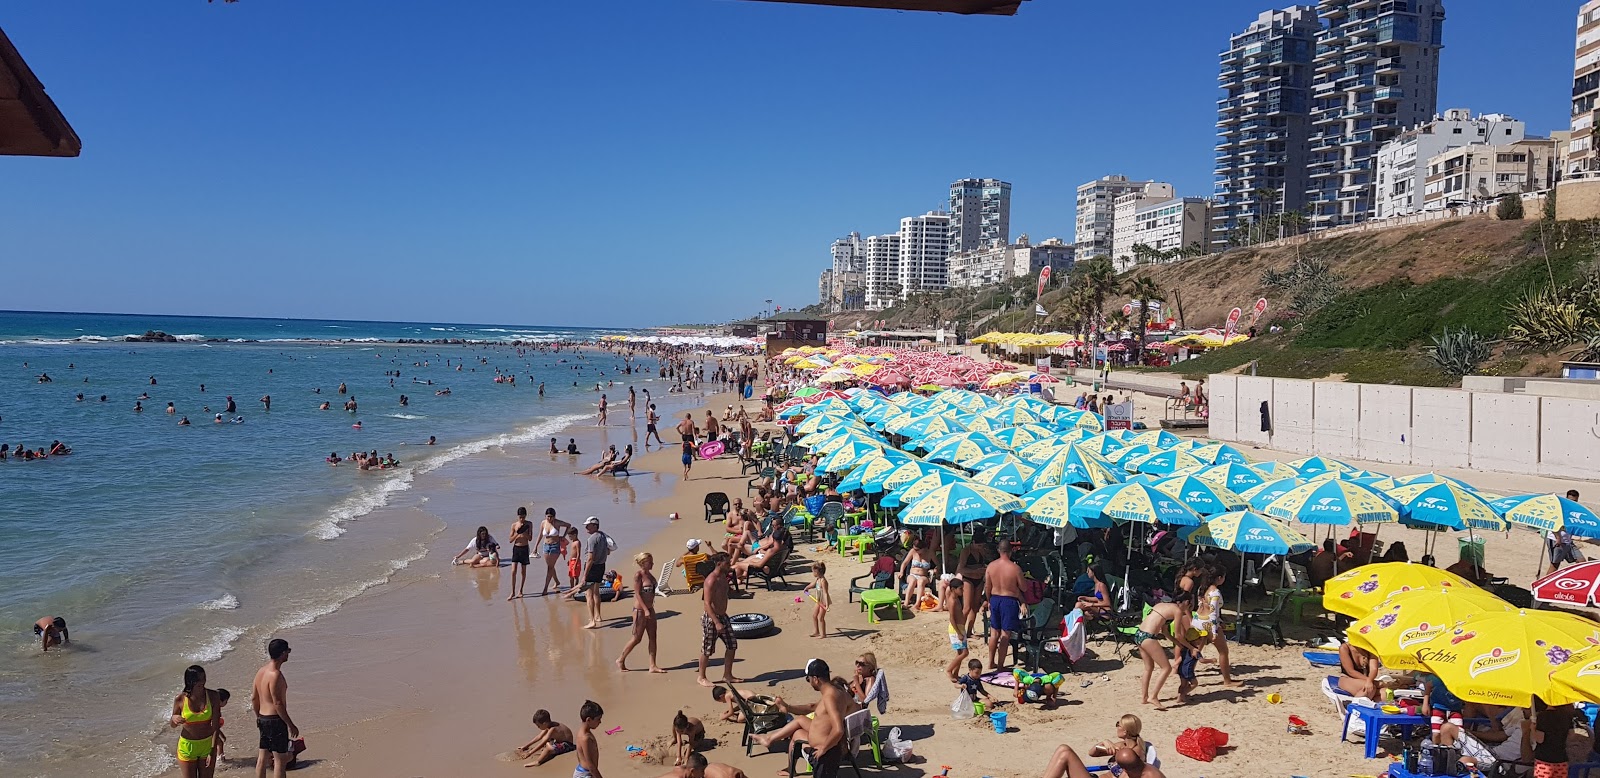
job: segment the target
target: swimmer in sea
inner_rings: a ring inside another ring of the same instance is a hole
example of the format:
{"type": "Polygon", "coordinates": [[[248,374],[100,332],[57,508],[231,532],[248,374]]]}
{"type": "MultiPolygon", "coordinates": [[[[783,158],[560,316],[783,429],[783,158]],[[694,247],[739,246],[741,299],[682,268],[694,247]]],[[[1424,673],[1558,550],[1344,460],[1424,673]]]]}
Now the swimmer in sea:
{"type": "Polygon", "coordinates": [[[176,413],[174,404],[173,402],[169,402],[166,407],[165,413],[170,414],[176,413]]]}
{"type": "Polygon", "coordinates": [[[270,411],[271,401],[270,395],[265,395],[259,400],[264,406],[264,411],[270,411]]]}
{"type": "Polygon", "coordinates": [[[325,411],[330,409],[330,403],[325,401],[320,404],[319,409],[325,411]]]}
{"type": "Polygon", "coordinates": [[[142,412],[143,410],[141,401],[136,401],[136,403],[133,410],[136,412],[142,412]]]}
{"type": "Polygon", "coordinates": [[[353,425],[352,423],[352,428],[358,430],[362,429],[362,424],[358,419],[353,425]]]}
{"type": "Polygon", "coordinates": [[[214,424],[220,424],[224,423],[223,421],[223,417],[221,413],[216,413],[214,419],[214,424]]]}
{"type": "Polygon", "coordinates": [[[336,451],[329,454],[325,461],[331,466],[337,466],[343,460],[336,451]]]}
{"type": "Polygon", "coordinates": [[[177,424],[180,426],[190,426],[191,423],[187,416],[182,416],[177,424]]]}
{"type": "Polygon", "coordinates": [[[435,436],[430,436],[426,444],[427,445],[431,446],[436,444],[436,440],[435,436]]]}
{"type": "Polygon", "coordinates": [[[69,642],[69,635],[67,625],[63,617],[44,617],[37,621],[33,627],[34,634],[42,638],[42,650],[47,651],[52,646],[60,646],[69,642]]]}

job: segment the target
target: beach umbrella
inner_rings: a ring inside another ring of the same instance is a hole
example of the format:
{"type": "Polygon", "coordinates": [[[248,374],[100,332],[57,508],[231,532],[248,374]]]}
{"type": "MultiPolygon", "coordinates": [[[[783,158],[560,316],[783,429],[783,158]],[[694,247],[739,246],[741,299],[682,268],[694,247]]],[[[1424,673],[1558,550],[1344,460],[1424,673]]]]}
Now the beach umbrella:
{"type": "Polygon", "coordinates": [[[994,466],[979,472],[971,478],[974,482],[992,487],[1010,494],[1019,495],[1027,491],[1026,483],[1035,470],[1031,467],[1017,462],[994,466]]]}
{"type": "Polygon", "coordinates": [[[1200,468],[1205,464],[1185,452],[1169,449],[1156,451],[1136,458],[1126,457],[1120,460],[1121,467],[1130,472],[1138,472],[1156,475],[1170,475],[1176,472],[1190,468],[1200,468]]]}
{"type": "Polygon", "coordinates": [[[1398,484],[1406,485],[1422,483],[1450,483],[1462,488],[1472,491],[1477,491],[1475,487],[1459,479],[1431,472],[1420,474],[1393,477],[1398,484]]]}
{"type": "Polygon", "coordinates": [[[1241,492],[1237,492],[1248,504],[1251,509],[1258,511],[1264,511],[1266,507],[1290,491],[1306,483],[1305,481],[1296,477],[1284,477],[1274,480],[1270,480],[1241,492]]]}
{"type": "Polygon", "coordinates": [[[1156,429],[1138,433],[1131,438],[1130,443],[1147,445],[1157,449],[1169,449],[1184,443],[1181,438],[1166,430],[1156,429]]]}
{"type": "Polygon", "coordinates": [[[1214,465],[1221,464],[1235,464],[1241,466],[1249,464],[1251,460],[1245,455],[1232,446],[1220,443],[1210,443],[1192,448],[1188,453],[1205,463],[1214,465]]]}
{"type": "Polygon", "coordinates": [[[924,475],[914,481],[899,488],[885,495],[879,504],[891,508],[908,506],[923,495],[940,486],[956,483],[963,483],[971,481],[964,476],[949,470],[939,470],[924,475]]]}
{"type": "Polygon", "coordinates": [[[1273,479],[1289,477],[1300,477],[1299,472],[1294,468],[1284,463],[1270,460],[1252,463],[1249,466],[1268,478],[1273,479]]]}
{"type": "Polygon", "coordinates": [[[1600,517],[1587,507],[1561,496],[1553,494],[1524,494],[1505,497],[1491,501],[1490,505],[1509,522],[1548,532],[1564,530],[1577,537],[1600,538],[1600,517]]]}
{"type": "Polygon", "coordinates": [[[967,428],[953,419],[943,415],[934,415],[908,419],[903,415],[891,422],[885,427],[886,431],[912,439],[966,432],[967,428]]]}
{"type": "Polygon", "coordinates": [[[815,395],[820,394],[822,390],[816,387],[807,386],[796,390],[793,394],[794,397],[803,398],[809,397],[815,395]]]}
{"type": "Polygon", "coordinates": [[[1553,672],[1569,661],[1574,654],[1600,645],[1600,624],[1569,613],[1522,610],[1480,613],[1452,626],[1416,647],[1416,656],[1428,671],[1436,675],[1454,695],[1464,701],[1502,706],[1528,707],[1535,696],[1550,704],[1563,704],[1578,701],[1550,678],[1553,672]]]}
{"type": "Polygon", "coordinates": [[[1533,598],[1541,602],[1576,605],[1581,607],[1594,605],[1600,592],[1600,560],[1570,565],[1547,574],[1533,582],[1530,587],[1533,598]]]}
{"type": "Polygon", "coordinates": [[[991,437],[1009,448],[1016,450],[1038,441],[1051,438],[1055,434],[1054,431],[1037,424],[1027,424],[1022,426],[1004,428],[990,433],[991,437]]]}
{"type": "Polygon", "coordinates": [[[885,402],[861,412],[860,416],[861,420],[881,430],[889,421],[907,413],[895,405],[885,402]]]}
{"type": "MultiPolygon", "coordinates": [[[[1211,516],[1200,526],[1179,532],[1186,541],[1197,546],[1207,546],[1240,552],[1240,571],[1238,581],[1244,580],[1247,553],[1289,555],[1313,549],[1316,545],[1307,538],[1279,521],[1248,511],[1234,511],[1211,516]]],[[[1242,613],[1243,585],[1238,585],[1236,611],[1242,613]]]]}
{"type": "Polygon", "coordinates": [[[1120,450],[1127,448],[1129,445],[1114,435],[1108,434],[1098,434],[1085,438],[1076,445],[1103,457],[1120,450]]]}
{"type": "Polygon", "coordinates": [[[1355,482],[1386,494],[1390,491],[1402,485],[1392,477],[1379,475],[1369,476],[1349,479],[1355,482]]]}
{"type": "Polygon", "coordinates": [[[1032,489],[1068,484],[1077,485],[1086,485],[1097,488],[1124,481],[1121,474],[1109,464],[1092,453],[1074,446],[1069,446],[1059,450],[1037,466],[1028,485],[1032,489]]]}
{"type": "Polygon", "coordinates": [[[1294,461],[1288,464],[1301,476],[1307,478],[1324,473],[1358,469],[1353,466],[1335,459],[1317,456],[1313,456],[1294,461]]]}
{"type": "Polygon", "coordinates": [[[1445,529],[1454,531],[1469,530],[1502,531],[1508,528],[1508,523],[1481,496],[1452,480],[1413,482],[1388,491],[1388,495],[1399,502],[1402,522],[1413,527],[1445,529]]]}
{"type": "Polygon", "coordinates": [[[1026,404],[1014,403],[1012,404],[1003,404],[996,408],[983,412],[982,416],[1005,426],[1017,426],[1036,423],[1040,420],[1041,416],[1026,404]]]}
{"type": "Polygon", "coordinates": [[[1137,444],[1106,452],[1102,456],[1106,461],[1120,466],[1124,463],[1158,451],[1158,450],[1146,444],[1137,444]]]}
{"type": "Polygon", "coordinates": [[[824,455],[831,454],[851,444],[857,443],[871,446],[877,449],[886,448],[882,442],[858,430],[847,430],[839,434],[831,436],[810,447],[813,454],[824,455]]]}
{"type": "Polygon", "coordinates": [[[1386,668],[1411,671],[1423,669],[1423,664],[1417,657],[1416,648],[1470,617],[1480,613],[1514,611],[1515,607],[1485,590],[1465,587],[1450,587],[1443,589],[1417,589],[1393,594],[1369,613],[1353,622],[1345,631],[1350,642],[1375,654],[1386,668]]]}
{"type": "Polygon", "coordinates": [[[1057,427],[1062,428],[1070,427],[1098,431],[1104,431],[1104,418],[1099,414],[1087,411],[1074,411],[1062,413],[1054,422],[1057,427]]]}
{"type": "Polygon", "coordinates": [[[1349,481],[1329,480],[1302,484],[1290,490],[1267,505],[1263,512],[1275,518],[1296,520],[1309,524],[1345,525],[1353,523],[1378,523],[1393,522],[1398,519],[1398,511],[1379,493],[1349,481]]]}
{"type": "Polygon", "coordinates": [[[842,472],[857,463],[875,455],[880,456],[884,454],[884,447],[878,444],[859,440],[853,440],[835,450],[822,459],[817,466],[818,471],[829,473],[842,472]]]}
{"type": "Polygon", "coordinates": [[[954,483],[940,486],[925,494],[902,510],[899,518],[902,523],[914,526],[939,526],[943,524],[958,524],[985,519],[1007,512],[1021,510],[1024,503],[1015,496],[995,488],[975,483],[954,483]]]}
{"type": "Polygon", "coordinates": [[[1258,471],[1243,464],[1235,463],[1224,463],[1203,468],[1192,473],[1196,478],[1229,489],[1237,494],[1267,482],[1269,479],[1258,471]]]}
{"type": "Polygon", "coordinates": [[[1192,476],[1178,476],[1161,479],[1151,484],[1158,490],[1176,499],[1202,516],[1215,516],[1245,509],[1247,505],[1245,500],[1230,490],[1199,479],[1192,476]]]}
{"type": "Polygon", "coordinates": [[[1012,464],[1027,464],[1031,470],[1037,466],[1025,463],[1013,453],[1002,451],[971,462],[968,466],[972,471],[979,472],[1001,465],[1012,464]]]}
{"type": "Polygon", "coordinates": [[[878,493],[900,489],[931,473],[942,472],[960,478],[960,474],[948,468],[920,460],[913,459],[886,475],[867,479],[865,490],[870,493],[878,493]]]}
{"type": "Polygon", "coordinates": [[[1550,674],[1550,680],[1557,690],[1568,698],[1593,703],[1600,703],[1600,649],[1589,648],[1575,653],[1564,663],[1550,674]]]}
{"type": "Polygon", "coordinates": [[[805,420],[796,426],[795,431],[800,434],[806,434],[836,427],[859,423],[853,414],[831,414],[825,414],[808,416],[805,420]]]}
{"type": "MultiPolygon", "coordinates": [[[[1058,528],[1068,526],[1083,528],[1090,528],[1091,524],[1080,519],[1075,519],[1070,516],[1070,508],[1080,498],[1088,494],[1086,490],[1070,485],[1061,485],[1032,490],[1021,496],[1025,504],[1025,511],[1031,520],[1042,525],[1058,528]]],[[[1105,518],[1093,526],[1110,527],[1112,522],[1105,518]]]]}
{"type": "Polygon", "coordinates": [[[994,453],[1006,450],[1005,446],[981,432],[968,432],[962,434],[952,435],[942,439],[927,453],[925,459],[934,462],[946,462],[961,465],[977,460],[994,453]]]}
{"type": "Polygon", "coordinates": [[[883,453],[868,458],[858,463],[840,483],[837,488],[841,493],[848,493],[860,489],[864,490],[867,480],[882,475],[886,475],[901,466],[904,462],[891,459],[887,456],[893,449],[885,449],[883,453]]]}
{"type": "Polygon", "coordinates": [[[1196,526],[1202,522],[1200,516],[1179,501],[1147,484],[1123,483],[1097,488],[1081,498],[1071,509],[1071,515],[1088,521],[1105,518],[1124,521],[1181,526],[1196,526]]]}
{"type": "Polygon", "coordinates": [[[1418,589],[1439,589],[1455,587],[1476,588],[1469,582],[1453,573],[1421,564],[1401,562],[1380,562],[1365,565],[1343,572],[1324,583],[1323,605],[1325,609],[1356,618],[1365,616],[1393,594],[1418,589]]]}

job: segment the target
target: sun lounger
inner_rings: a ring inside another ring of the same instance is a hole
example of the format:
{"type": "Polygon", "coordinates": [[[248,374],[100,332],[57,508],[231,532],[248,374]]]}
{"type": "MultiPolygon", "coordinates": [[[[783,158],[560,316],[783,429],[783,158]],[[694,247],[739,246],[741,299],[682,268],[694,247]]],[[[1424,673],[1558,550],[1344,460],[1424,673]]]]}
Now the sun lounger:
{"type": "Polygon", "coordinates": [[[1338,653],[1331,651],[1306,651],[1301,655],[1314,666],[1339,667],[1340,661],[1338,653]]]}

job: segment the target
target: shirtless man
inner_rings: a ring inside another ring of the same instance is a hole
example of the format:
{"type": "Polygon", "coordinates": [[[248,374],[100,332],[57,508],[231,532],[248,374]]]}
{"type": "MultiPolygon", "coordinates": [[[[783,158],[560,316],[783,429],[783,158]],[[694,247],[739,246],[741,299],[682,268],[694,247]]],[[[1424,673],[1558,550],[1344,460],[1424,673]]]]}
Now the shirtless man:
{"type": "MultiPolygon", "coordinates": [[[[1045,778],[1087,778],[1091,775],[1081,759],[1069,746],[1063,744],[1059,746],[1043,774],[1045,778]]],[[[1112,757],[1122,770],[1122,774],[1131,778],[1165,778],[1164,773],[1157,768],[1146,764],[1141,756],[1130,749],[1123,748],[1116,751],[1112,757]]]]}
{"type": "Polygon", "coordinates": [[[708,440],[716,440],[720,439],[720,424],[717,420],[712,411],[708,409],[705,415],[705,428],[708,440]]]}
{"type": "Polygon", "coordinates": [[[598,419],[597,424],[600,426],[605,426],[607,422],[607,396],[603,393],[598,404],[598,419]]]}
{"type": "Polygon", "coordinates": [[[33,627],[34,634],[42,638],[42,650],[47,652],[51,646],[63,645],[68,642],[69,634],[66,622],[63,617],[45,617],[38,620],[33,627]]]}
{"type": "Polygon", "coordinates": [[[727,612],[730,582],[729,555],[724,552],[718,552],[710,558],[714,566],[704,579],[703,584],[702,644],[699,659],[699,673],[697,681],[701,686],[710,687],[714,684],[706,678],[710,655],[719,639],[726,647],[724,658],[724,683],[742,682],[733,673],[737,644],[727,612]]]}
{"type": "Polygon", "coordinates": [[[601,706],[590,700],[585,700],[580,709],[580,727],[576,734],[575,742],[578,765],[575,769],[574,778],[603,778],[598,766],[599,750],[595,731],[601,723],[603,715],[601,706]]]}
{"type": "Polygon", "coordinates": [[[677,425],[676,429],[684,442],[694,442],[696,437],[696,427],[693,420],[692,413],[686,413],[684,420],[677,425]]]}
{"type": "Polygon", "coordinates": [[[290,741],[299,737],[299,731],[289,714],[286,700],[287,682],[280,669],[288,659],[291,651],[286,640],[275,638],[268,642],[267,651],[270,660],[259,669],[254,678],[251,699],[260,737],[255,778],[265,778],[269,762],[273,763],[273,775],[277,778],[284,778],[292,757],[290,741]]]}
{"type": "Polygon", "coordinates": [[[704,755],[697,753],[690,753],[686,765],[675,768],[668,773],[664,774],[661,778],[749,778],[742,770],[726,764],[718,763],[709,763],[704,755]]]}
{"type": "Polygon", "coordinates": [[[1023,583],[1021,568],[1011,559],[1011,541],[1002,539],[998,543],[999,558],[987,565],[984,575],[984,592],[988,599],[992,627],[989,642],[989,669],[996,669],[1008,659],[1012,632],[1021,632],[1022,587],[1023,583]]]}
{"type": "MultiPolygon", "coordinates": [[[[843,754],[845,733],[844,714],[855,707],[853,699],[848,692],[832,683],[828,665],[822,659],[810,659],[805,668],[806,681],[821,695],[814,705],[788,705],[779,699],[777,703],[780,709],[799,718],[808,713],[814,714],[807,733],[814,778],[837,778],[843,754]]],[[[793,776],[802,746],[797,742],[792,742],[789,752],[789,763],[787,771],[780,771],[780,775],[793,776]]]]}

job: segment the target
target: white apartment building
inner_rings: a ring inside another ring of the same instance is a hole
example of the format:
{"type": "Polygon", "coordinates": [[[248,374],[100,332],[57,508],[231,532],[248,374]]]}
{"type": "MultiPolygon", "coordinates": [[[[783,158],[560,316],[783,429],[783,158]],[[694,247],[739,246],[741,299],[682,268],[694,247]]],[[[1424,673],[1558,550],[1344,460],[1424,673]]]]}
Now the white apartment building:
{"type": "Polygon", "coordinates": [[[1505,194],[1520,194],[1550,187],[1556,171],[1557,139],[1526,138],[1515,142],[1495,145],[1466,145],[1437,154],[1426,161],[1426,178],[1422,196],[1422,210],[1437,210],[1474,204],[1486,205],[1505,194]]]}
{"type": "Polygon", "coordinates": [[[1138,189],[1119,196],[1113,200],[1112,243],[1111,257],[1121,271],[1133,262],[1132,247],[1136,241],[1135,236],[1136,229],[1135,214],[1139,208],[1154,202],[1163,202],[1174,198],[1175,192],[1171,184],[1163,182],[1148,182],[1138,189]]]}
{"type": "Polygon", "coordinates": [[[1429,159],[1450,150],[1473,144],[1490,144],[1499,145],[1515,143],[1525,138],[1525,123],[1503,114],[1487,114],[1475,117],[1465,107],[1446,110],[1443,115],[1405,130],[1379,148],[1376,159],[1376,219],[1403,216],[1423,210],[1425,184],[1429,176],[1429,159]]]}
{"type": "Polygon", "coordinates": [[[922,215],[906,217],[900,220],[898,278],[900,287],[899,300],[919,292],[942,290],[948,287],[948,260],[950,244],[950,217],[947,213],[932,211],[922,215]]]}
{"type": "Polygon", "coordinates": [[[1574,54],[1575,60],[1573,80],[1570,137],[1566,142],[1564,175],[1576,172],[1600,169],[1592,135],[1598,114],[1597,100],[1600,96],[1600,0],[1590,0],[1581,5],[1577,17],[1577,34],[1574,54]]]}
{"type": "Polygon", "coordinates": [[[881,310],[892,306],[900,297],[899,260],[900,237],[898,233],[866,237],[863,242],[865,273],[863,297],[865,307],[870,310],[881,310]]]}
{"type": "Polygon", "coordinates": [[[819,282],[819,303],[825,306],[832,310],[833,304],[834,282],[834,273],[832,269],[825,269],[820,273],[819,282]]]}
{"type": "Polygon", "coordinates": [[[865,268],[865,243],[858,231],[834,241],[831,246],[832,270],[836,273],[863,272],[865,268]]]}
{"type": "MultiPolygon", "coordinates": [[[[1133,226],[1128,258],[1132,262],[1139,260],[1132,248],[1133,245],[1143,245],[1155,250],[1168,252],[1197,244],[1202,248],[1206,247],[1210,218],[1210,203],[1206,199],[1191,197],[1179,198],[1175,197],[1164,200],[1152,200],[1141,202],[1130,218],[1133,226]]],[[[1126,266],[1120,266],[1122,255],[1118,255],[1119,270],[1125,270],[1126,266]]]]}
{"type": "Polygon", "coordinates": [[[1114,208],[1116,198],[1141,189],[1151,181],[1131,181],[1124,175],[1110,175],[1081,185],[1076,189],[1076,222],[1075,243],[1076,259],[1082,261],[1104,256],[1112,256],[1115,214],[1114,208]]]}
{"type": "Polygon", "coordinates": [[[1009,222],[1011,198],[1011,184],[997,179],[962,179],[951,184],[949,198],[950,231],[950,254],[974,251],[997,243],[1003,245],[1010,242],[1009,222]]]}
{"type": "Polygon", "coordinates": [[[1058,273],[1070,272],[1074,259],[1074,246],[1057,237],[1053,237],[1033,245],[1026,234],[1021,234],[1016,244],[1008,245],[995,244],[975,251],[950,255],[949,261],[949,286],[959,288],[978,288],[1033,274],[1048,266],[1058,273]]]}

